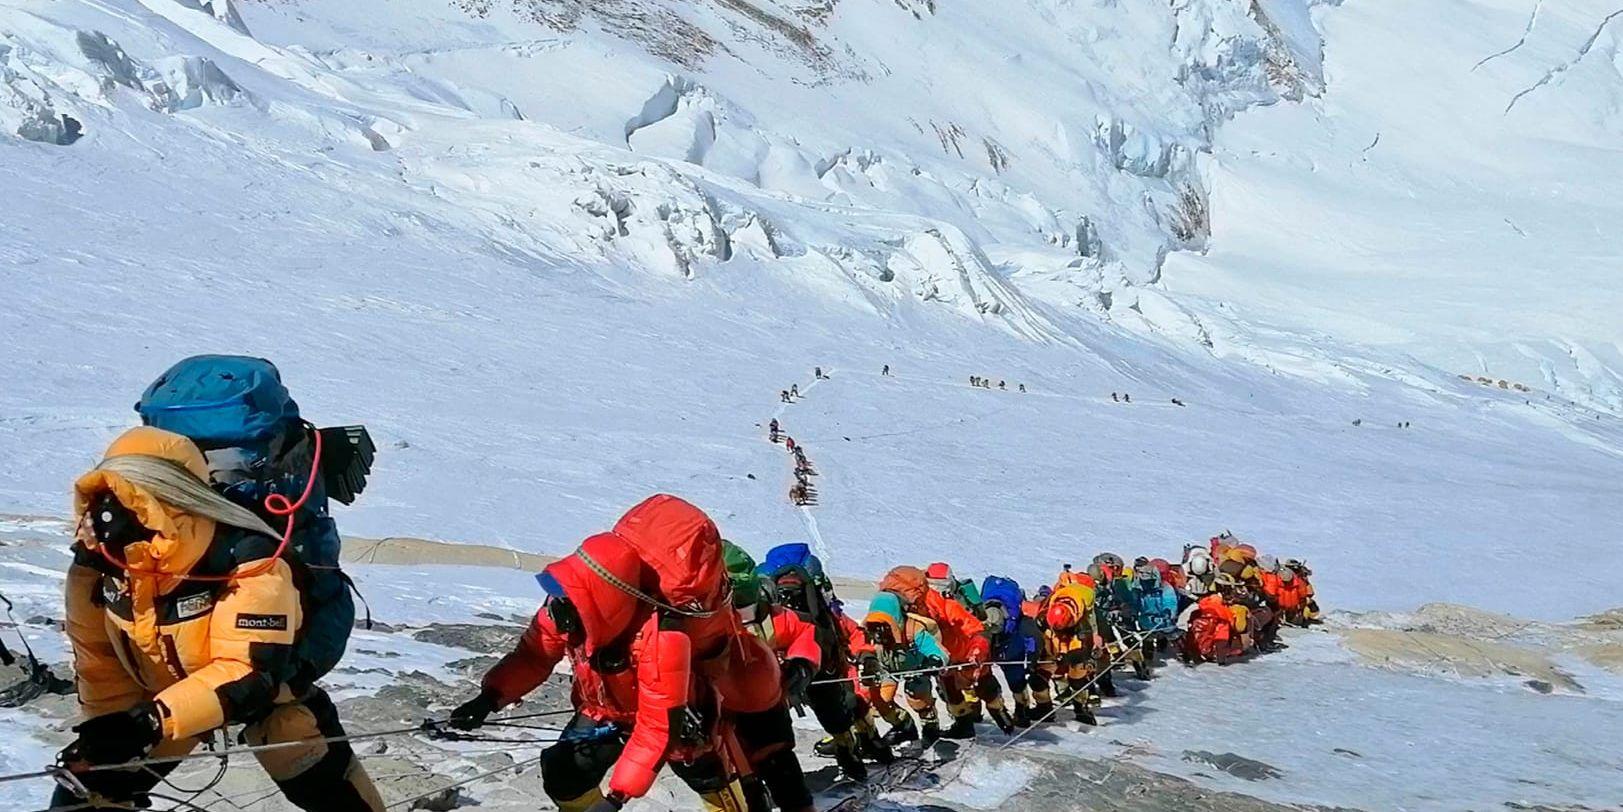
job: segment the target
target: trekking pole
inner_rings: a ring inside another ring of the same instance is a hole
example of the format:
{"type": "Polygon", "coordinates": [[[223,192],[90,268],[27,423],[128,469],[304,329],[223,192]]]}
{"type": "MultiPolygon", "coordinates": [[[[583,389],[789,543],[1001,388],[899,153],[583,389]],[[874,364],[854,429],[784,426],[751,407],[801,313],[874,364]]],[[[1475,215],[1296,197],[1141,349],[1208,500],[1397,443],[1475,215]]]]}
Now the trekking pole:
{"type": "Polygon", "coordinates": [[[1045,722],[1062,708],[1071,704],[1079,694],[1084,692],[1118,665],[1127,659],[1129,652],[1136,651],[1137,642],[1142,642],[1145,633],[1135,633],[1127,636],[1140,638],[1131,646],[1123,646],[1123,651],[1107,662],[1106,666],[1082,685],[1073,690],[1061,701],[1055,702],[1053,707],[1041,717],[1032,721],[1031,725],[999,746],[999,749],[1004,749],[1014,744],[1039,725],[1045,722]]]}

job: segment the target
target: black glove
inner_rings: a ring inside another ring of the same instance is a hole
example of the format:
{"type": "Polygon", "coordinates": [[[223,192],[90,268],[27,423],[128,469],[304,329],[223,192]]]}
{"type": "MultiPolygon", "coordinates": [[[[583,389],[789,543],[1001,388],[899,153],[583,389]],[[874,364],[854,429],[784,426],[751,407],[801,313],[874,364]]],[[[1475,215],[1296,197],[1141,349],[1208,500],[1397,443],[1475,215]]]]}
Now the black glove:
{"type": "Polygon", "coordinates": [[[93,765],[117,764],[143,757],[160,741],[162,733],[161,720],[155,704],[149,701],[128,710],[101,715],[85,721],[71,728],[79,735],[75,741],[62,751],[59,758],[63,764],[85,763],[93,765]]]}
{"type": "Polygon", "coordinates": [[[625,800],[614,793],[612,793],[607,796],[597,801],[590,806],[586,808],[585,812],[616,812],[624,807],[625,800]]]}
{"type": "Polygon", "coordinates": [[[868,685],[876,684],[881,670],[878,656],[870,651],[861,655],[858,661],[858,668],[863,684],[868,685]]]}
{"type": "Polygon", "coordinates": [[[453,710],[448,721],[450,726],[458,730],[468,731],[481,727],[492,713],[498,709],[498,697],[492,690],[485,689],[477,696],[453,710]]]}
{"type": "Polygon", "coordinates": [[[812,683],[815,671],[812,664],[803,659],[791,659],[785,663],[783,676],[784,690],[790,705],[795,706],[802,706],[808,704],[807,692],[812,683]]]}

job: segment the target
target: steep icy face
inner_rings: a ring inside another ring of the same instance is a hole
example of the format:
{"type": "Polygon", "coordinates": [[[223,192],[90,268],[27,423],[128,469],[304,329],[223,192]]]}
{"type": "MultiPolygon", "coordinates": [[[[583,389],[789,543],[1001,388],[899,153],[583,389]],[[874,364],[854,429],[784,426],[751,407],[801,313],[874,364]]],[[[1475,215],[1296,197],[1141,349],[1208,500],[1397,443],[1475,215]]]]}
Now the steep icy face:
{"type": "Polygon", "coordinates": [[[545,195],[547,206],[527,205],[526,190],[447,184],[502,221],[527,223],[553,256],[579,250],[578,211],[615,211],[611,236],[633,236],[626,223],[654,222],[652,258],[639,234],[622,253],[588,250],[587,256],[628,259],[690,277],[703,262],[728,259],[726,220],[753,223],[776,234],[775,258],[806,274],[836,272],[860,288],[840,294],[944,303],[1028,335],[1053,335],[1000,276],[1026,277],[1046,297],[1105,317],[1138,301],[1117,291],[1154,281],[1169,249],[1201,247],[1209,230],[1205,195],[1192,157],[1207,146],[1218,121],[1250,105],[1297,97],[1317,86],[1313,33],[1288,27],[1299,0],[1264,3],[1200,0],[1146,8],[1067,0],[998,4],[617,0],[605,4],[482,0],[475,2],[123,0],[128,14],[109,14],[105,5],[7,0],[20,24],[0,62],[7,130],[54,145],[77,139],[87,107],[109,113],[134,90],[148,109],[171,113],[207,104],[248,103],[265,115],[233,120],[216,134],[299,150],[288,129],[386,151],[402,145],[401,177],[432,176],[438,157],[416,167],[408,145],[448,141],[469,117],[501,122],[491,137],[553,153],[592,176],[656,175],[665,180],[631,194],[563,170],[576,195],[545,195]],[[560,138],[516,122],[543,123],[606,147],[560,138]],[[910,252],[953,233],[956,249],[910,252]],[[41,76],[22,62],[32,54],[48,67],[41,76]],[[618,150],[661,160],[641,167],[618,150]],[[60,65],[78,84],[62,88],[60,65]]]}
{"type": "Polygon", "coordinates": [[[1179,254],[1168,260],[1165,287],[1187,312],[1167,315],[1165,325],[1189,315],[1217,340],[1221,354],[1252,357],[1277,368],[1331,369],[1348,357],[1364,356],[1386,367],[1434,367],[1437,379],[1466,375],[1523,387],[1533,401],[1572,402],[1616,414],[1623,406],[1623,232],[1617,226],[1623,207],[1615,191],[1623,180],[1623,57],[1623,18],[1609,1],[1453,0],[1435,3],[1361,1],[1314,15],[1325,34],[1328,89],[1319,100],[1247,112],[1220,130],[1205,169],[1212,195],[1213,235],[1207,255],[1179,254]]]}
{"type": "Polygon", "coordinates": [[[300,49],[343,74],[376,82],[434,88],[434,96],[487,116],[519,116],[644,155],[691,163],[777,194],[948,223],[984,249],[999,245],[1049,249],[1039,266],[1084,287],[1151,282],[1167,247],[1200,245],[1205,225],[1184,223],[1188,198],[1200,185],[1192,164],[1220,120],[1246,106],[1310,92],[1318,83],[1314,50],[1318,43],[1298,29],[1290,39],[1269,15],[1298,8],[1299,0],[1263,4],[1210,0],[1146,6],[1053,0],[998,4],[729,0],[695,3],[643,0],[585,3],[491,0],[444,5],[301,0],[245,4],[241,11],[256,36],[269,43],[300,49]],[[1108,272],[1065,273],[1067,263],[1083,254],[1108,272]],[[1078,245],[1077,231],[1086,229],[1094,243],[1078,245]]]}

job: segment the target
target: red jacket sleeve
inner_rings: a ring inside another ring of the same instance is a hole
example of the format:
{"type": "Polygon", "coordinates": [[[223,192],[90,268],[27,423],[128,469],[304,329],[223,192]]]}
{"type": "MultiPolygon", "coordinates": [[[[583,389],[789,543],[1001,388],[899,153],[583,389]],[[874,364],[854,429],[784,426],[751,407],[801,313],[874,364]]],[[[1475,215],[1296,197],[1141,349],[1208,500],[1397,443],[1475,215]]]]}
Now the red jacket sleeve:
{"type": "Polygon", "coordinates": [[[784,660],[800,659],[809,662],[814,671],[821,668],[822,649],[817,637],[817,630],[815,625],[804,620],[795,612],[775,607],[773,613],[775,647],[780,657],[784,660]]]}
{"type": "Polygon", "coordinates": [[[548,678],[556,666],[567,654],[567,639],[556,631],[545,611],[539,611],[520,639],[515,649],[503,657],[484,677],[482,687],[496,693],[500,707],[512,704],[534,690],[548,678]]]}
{"type": "Polygon", "coordinates": [[[684,633],[658,629],[658,617],[649,620],[636,653],[638,703],[634,728],[615,767],[609,784],[610,790],[630,798],[641,797],[648,792],[665,762],[671,744],[673,719],[687,705],[691,679],[690,665],[692,653],[691,640],[684,633]]]}

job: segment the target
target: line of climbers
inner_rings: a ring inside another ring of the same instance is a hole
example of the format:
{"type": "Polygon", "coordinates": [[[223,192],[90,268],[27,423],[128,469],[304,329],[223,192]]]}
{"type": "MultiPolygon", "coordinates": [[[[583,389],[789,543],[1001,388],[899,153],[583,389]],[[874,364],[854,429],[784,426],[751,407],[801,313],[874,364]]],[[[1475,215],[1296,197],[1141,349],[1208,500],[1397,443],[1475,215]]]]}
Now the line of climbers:
{"type": "MultiPolygon", "coordinates": [[[[942,563],[887,573],[861,624],[846,616],[820,561],[798,542],[771,549],[759,566],[696,507],[674,496],[656,494],[536,576],[546,598],[516,647],[484,676],[480,693],[452,712],[453,725],[469,730],[537,688],[567,658],[576,714],[540,759],[544,790],[563,810],[606,812],[646,793],[665,765],[696,790],[708,811],[811,810],[812,802],[796,750],[789,708],[810,706],[829,737],[821,746],[854,781],[867,777],[866,760],[889,761],[904,743],[973,735],[984,710],[1003,731],[1042,721],[1062,702],[1092,722],[1093,686],[1109,696],[1113,666],[1130,663],[1140,674],[1181,632],[1187,659],[1226,661],[1272,642],[1279,622],[1311,623],[1317,614],[1305,565],[1274,562],[1226,535],[1189,551],[1180,566],[1140,559],[1132,569],[1110,553],[1028,597],[1012,579],[988,577],[977,590],[942,563]],[[931,684],[947,703],[952,723],[942,730],[931,684]],[[1004,701],[997,673],[1006,680],[1013,705],[1004,701]]],[[[149,387],[136,407],[145,425],[124,433],[73,487],[77,527],[64,594],[83,720],[63,753],[53,807],[143,809],[177,762],[129,765],[130,760],[181,756],[235,724],[242,743],[287,745],[254,753],[288,800],[303,810],[383,810],[382,800],[344,736],[336,708],[318,682],[341,658],[356,614],[327,499],[350,503],[363,489],[375,450],[362,426],[318,429],[305,421],[268,360],[201,355],[176,364],[149,387]]]]}
{"type": "Polygon", "coordinates": [[[775,444],[782,440],[793,461],[793,474],[795,481],[789,492],[789,499],[795,506],[807,506],[817,504],[817,490],[812,480],[817,474],[815,467],[810,463],[803,445],[797,443],[794,438],[782,433],[779,420],[773,417],[768,426],[769,441],[775,444]]]}
{"type": "MultiPolygon", "coordinates": [[[[970,375],[969,382],[972,387],[977,388],[991,389],[994,388],[993,383],[991,379],[980,376],[970,375]]],[[[996,388],[1003,391],[1007,391],[1006,380],[998,380],[996,383],[996,388]]],[[[1018,383],[1017,388],[1018,392],[1023,393],[1027,391],[1026,386],[1022,383],[1018,383]]]]}
{"type": "Polygon", "coordinates": [[[699,793],[706,810],[812,810],[812,799],[795,746],[790,710],[809,706],[827,735],[815,752],[833,758],[848,779],[866,781],[869,760],[889,764],[903,746],[929,747],[940,738],[970,738],[986,717],[1006,734],[1045,721],[1064,704],[1085,724],[1098,724],[1091,708],[1116,692],[1111,671],[1124,665],[1146,679],[1157,656],[1176,646],[1188,660],[1229,659],[1266,645],[1279,622],[1306,624],[1317,618],[1305,567],[1282,569],[1226,535],[1190,551],[1182,564],[1140,558],[1129,568],[1118,555],[1102,554],[1082,574],[1066,567],[1052,585],[1029,597],[1013,579],[959,580],[946,563],[896,567],[881,580],[861,624],[847,615],[821,562],[804,543],[782,544],[767,552],[760,564],[743,548],[727,541],[696,506],[661,494],[633,508],[607,533],[593,536],[538,577],[547,598],[521,642],[486,675],[480,694],[452,712],[453,724],[468,730],[532,691],[568,658],[577,713],[560,742],[542,754],[543,787],[562,811],[608,812],[647,792],[665,764],[699,793]],[[938,695],[951,717],[945,726],[938,714],[938,695]]]}

